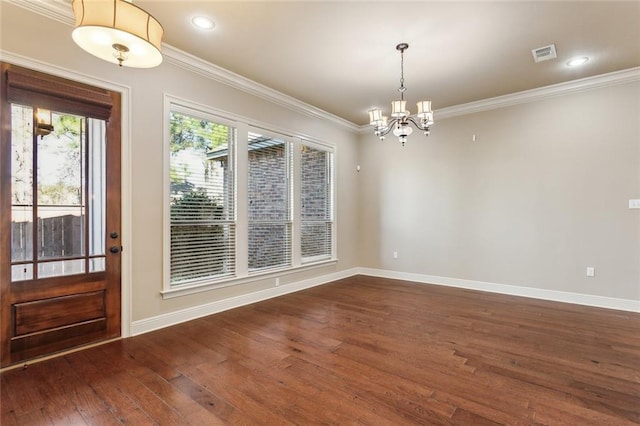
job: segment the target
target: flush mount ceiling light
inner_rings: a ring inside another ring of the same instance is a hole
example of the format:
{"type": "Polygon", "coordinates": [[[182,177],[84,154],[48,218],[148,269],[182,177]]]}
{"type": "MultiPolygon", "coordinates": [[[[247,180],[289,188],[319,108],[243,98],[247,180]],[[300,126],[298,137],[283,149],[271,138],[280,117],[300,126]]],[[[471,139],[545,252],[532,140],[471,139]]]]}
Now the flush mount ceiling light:
{"type": "Polygon", "coordinates": [[[567,66],[572,67],[576,67],[585,64],[589,59],[589,58],[585,56],[583,57],[574,58],[567,62],[567,66]]]}
{"type": "Polygon", "coordinates": [[[431,101],[419,101],[417,104],[418,113],[413,117],[406,108],[406,102],[404,99],[404,94],[407,89],[404,84],[404,52],[410,46],[406,43],[400,43],[396,47],[401,56],[401,74],[399,91],[401,95],[400,100],[392,101],[392,105],[391,120],[384,116],[382,110],[377,108],[369,110],[370,124],[374,126],[374,134],[383,140],[386,135],[393,130],[393,134],[397,137],[404,147],[407,138],[413,131],[411,125],[424,132],[425,136],[429,136],[430,128],[434,121],[431,106],[431,101]]]}
{"type": "Polygon", "coordinates": [[[202,30],[209,31],[213,30],[215,27],[215,22],[211,19],[208,17],[200,15],[196,16],[194,16],[191,20],[192,25],[198,29],[202,30]]]}
{"type": "Polygon", "coordinates": [[[139,68],[150,68],[159,65],[162,61],[161,47],[163,32],[163,28],[159,22],[144,10],[125,0],[73,0],[72,5],[77,27],[72,32],[73,39],[82,49],[103,60],[123,66],[139,68]]]}

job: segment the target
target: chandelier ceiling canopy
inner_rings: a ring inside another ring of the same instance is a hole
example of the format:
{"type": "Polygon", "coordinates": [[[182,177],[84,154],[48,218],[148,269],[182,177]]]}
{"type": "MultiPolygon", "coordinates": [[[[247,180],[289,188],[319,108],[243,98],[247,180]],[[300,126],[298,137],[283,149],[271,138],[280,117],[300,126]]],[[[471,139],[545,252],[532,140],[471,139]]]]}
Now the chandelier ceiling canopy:
{"type": "Polygon", "coordinates": [[[392,131],[404,147],[408,137],[413,131],[412,125],[423,132],[427,137],[430,132],[430,126],[434,123],[433,114],[431,107],[431,101],[419,101],[417,104],[417,113],[413,116],[406,108],[406,102],[404,99],[404,94],[407,89],[404,83],[404,52],[410,46],[406,43],[400,43],[396,47],[401,56],[401,70],[400,85],[398,89],[400,93],[400,100],[392,101],[391,119],[384,115],[381,109],[376,108],[369,110],[370,124],[374,126],[374,134],[383,140],[388,133],[392,131]]]}

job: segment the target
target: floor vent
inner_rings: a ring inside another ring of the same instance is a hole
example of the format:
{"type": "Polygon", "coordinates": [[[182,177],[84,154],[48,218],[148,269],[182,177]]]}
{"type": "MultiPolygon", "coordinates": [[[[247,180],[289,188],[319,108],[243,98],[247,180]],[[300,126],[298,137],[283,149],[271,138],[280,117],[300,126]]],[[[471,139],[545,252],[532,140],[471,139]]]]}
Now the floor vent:
{"type": "Polygon", "coordinates": [[[557,57],[555,43],[550,45],[538,48],[532,49],[532,53],[535,63],[547,60],[554,59],[557,57]]]}

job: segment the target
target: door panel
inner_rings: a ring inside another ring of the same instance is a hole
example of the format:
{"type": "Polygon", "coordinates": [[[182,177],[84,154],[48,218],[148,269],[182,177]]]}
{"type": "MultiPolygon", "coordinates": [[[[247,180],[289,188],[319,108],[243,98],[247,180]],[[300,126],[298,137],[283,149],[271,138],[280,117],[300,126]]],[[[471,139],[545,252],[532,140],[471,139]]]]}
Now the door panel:
{"type": "Polygon", "coordinates": [[[14,303],[14,335],[19,336],[92,320],[105,318],[105,308],[104,291],[96,291],[69,295],[20,303],[14,303]]]}
{"type": "Polygon", "coordinates": [[[2,142],[0,146],[0,219],[0,259],[2,335],[1,340],[2,366],[76,346],[120,336],[120,204],[120,95],[115,93],[2,63],[2,142]]]}

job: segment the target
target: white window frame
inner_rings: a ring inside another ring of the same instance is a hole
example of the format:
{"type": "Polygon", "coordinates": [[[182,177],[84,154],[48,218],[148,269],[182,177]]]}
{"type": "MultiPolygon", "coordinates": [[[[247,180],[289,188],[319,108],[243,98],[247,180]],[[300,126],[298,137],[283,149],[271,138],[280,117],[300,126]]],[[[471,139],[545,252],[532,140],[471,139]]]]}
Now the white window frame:
{"type": "Polygon", "coordinates": [[[163,177],[163,287],[161,293],[164,299],[172,298],[214,289],[267,279],[337,263],[337,228],[335,219],[336,207],[336,180],[337,146],[281,129],[271,125],[223,111],[167,94],[164,95],[163,145],[164,164],[163,177]],[[235,212],[236,260],[236,275],[217,278],[198,280],[192,283],[171,286],[170,275],[170,123],[170,115],[172,111],[195,116],[235,128],[236,132],[234,179],[236,198],[235,212]],[[292,223],[291,266],[274,269],[248,271],[248,135],[252,131],[286,141],[292,148],[292,182],[289,190],[292,194],[290,204],[292,223]],[[320,256],[316,259],[307,258],[303,264],[301,257],[301,203],[300,181],[301,151],[303,145],[330,152],[332,156],[331,181],[332,213],[331,256],[320,256]]]}
{"type": "MultiPolygon", "coordinates": [[[[301,204],[302,198],[300,182],[301,170],[301,152],[304,145],[316,150],[327,152],[331,155],[331,165],[329,178],[330,180],[330,191],[331,215],[330,220],[331,228],[330,255],[320,255],[303,258],[300,247],[297,257],[302,265],[312,264],[334,259],[336,250],[336,224],[335,217],[336,209],[335,198],[336,188],[335,184],[336,154],[334,148],[323,144],[314,142],[306,139],[298,139],[298,148],[294,150],[298,159],[298,166],[294,171],[294,180],[297,184],[298,193],[293,196],[297,206],[296,210],[298,214],[297,221],[298,225],[298,230],[297,235],[301,236],[301,227],[302,223],[301,210],[301,204]]],[[[297,238],[296,241],[301,242],[301,238],[297,238]]]]}

